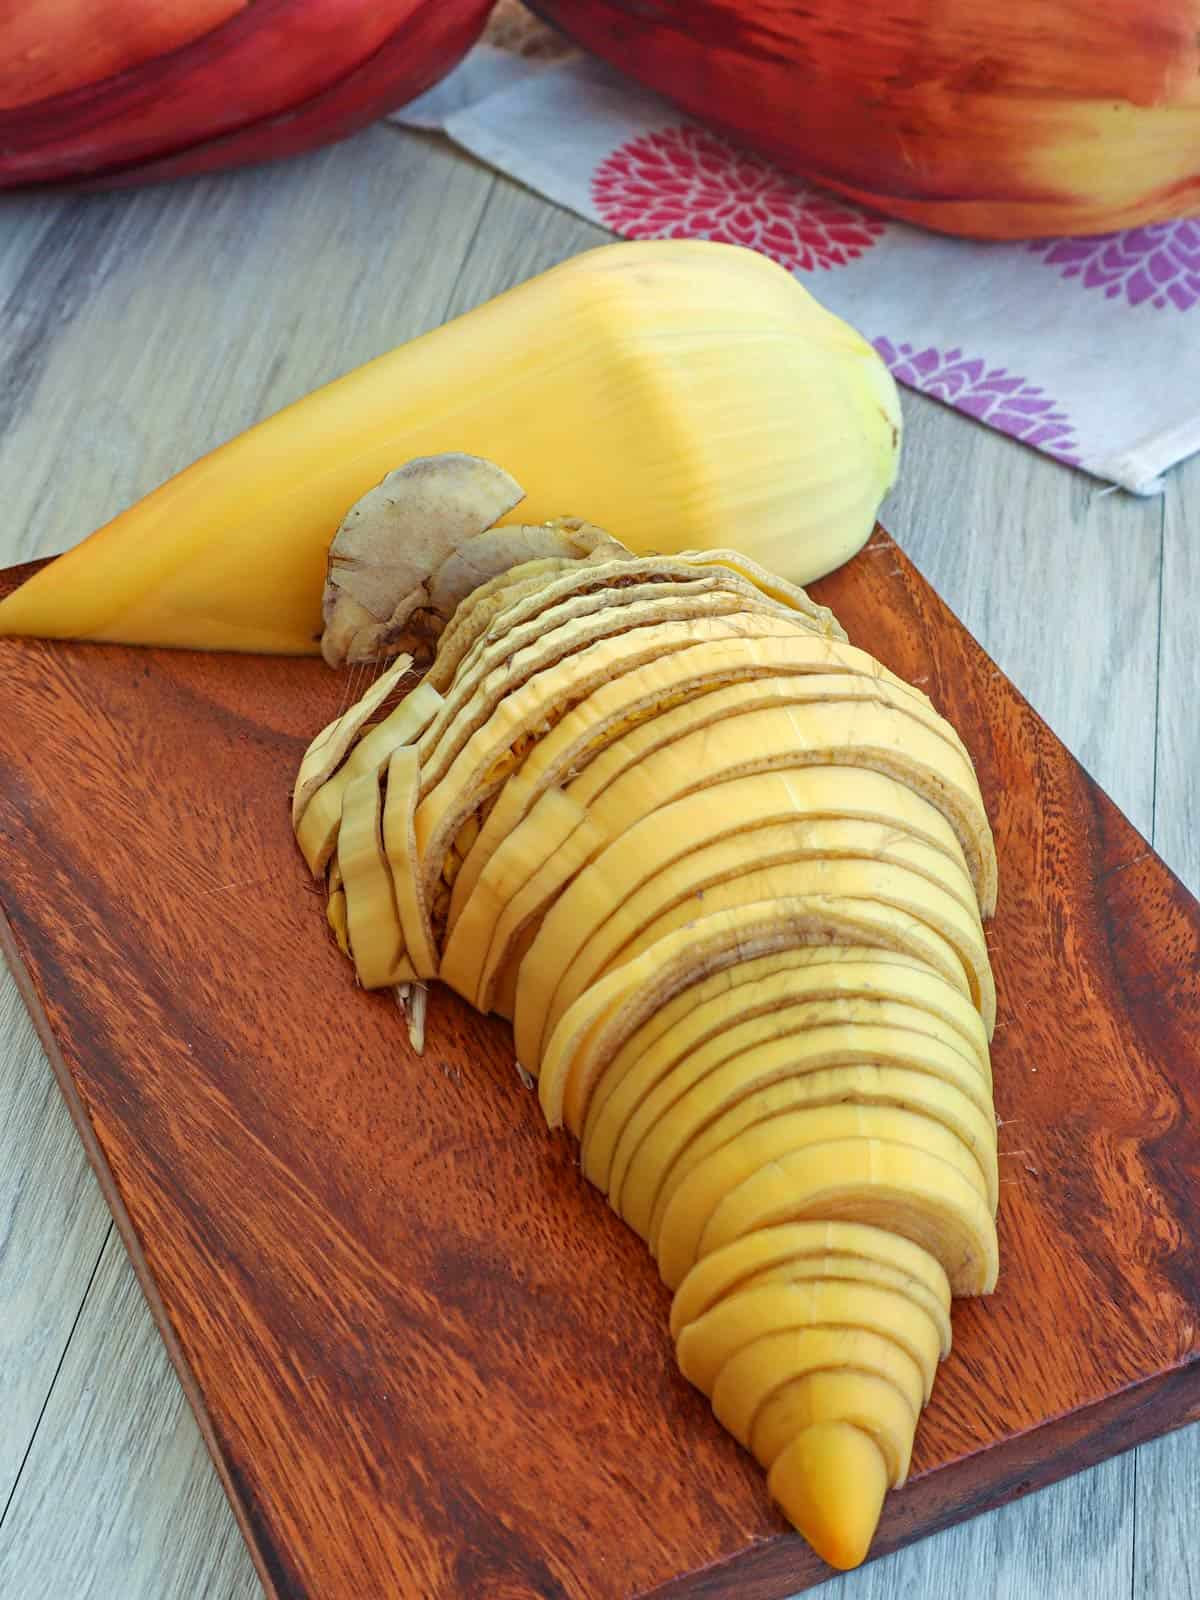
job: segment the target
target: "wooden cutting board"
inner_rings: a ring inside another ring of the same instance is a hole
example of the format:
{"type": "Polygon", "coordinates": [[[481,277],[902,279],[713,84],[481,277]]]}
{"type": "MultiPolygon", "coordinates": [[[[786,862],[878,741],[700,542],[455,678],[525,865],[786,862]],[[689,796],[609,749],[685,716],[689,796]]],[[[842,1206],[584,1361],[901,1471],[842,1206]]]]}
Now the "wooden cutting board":
{"type": "MultiPolygon", "coordinates": [[[[288,794],[300,751],[347,691],[320,663],[0,640],[0,935],[267,1587],[286,1600],[527,1600],[786,1596],[829,1575],[769,1505],[762,1475],[674,1369],[667,1333],[668,1298],[642,1245],[583,1181],[566,1137],[551,1136],[513,1068],[509,1029],[436,992],[424,1059],[415,1058],[391,1000],[356,991],[290,836],[288,794]]],[[[1002,1150],[1001,1283],[995,1296],[955,1307],[955,1342],[920,1428],[911,1485],[889,1498],[875,1554],[983,1510],[1200,1415],[1200,908],[880,531],[864,552],[816,589],[859,642],[931,695],[972,749],[995,828],[1001,871],[1000,913],[988,930],[1001,1006],[993,1061],[1002,1150]]]]}

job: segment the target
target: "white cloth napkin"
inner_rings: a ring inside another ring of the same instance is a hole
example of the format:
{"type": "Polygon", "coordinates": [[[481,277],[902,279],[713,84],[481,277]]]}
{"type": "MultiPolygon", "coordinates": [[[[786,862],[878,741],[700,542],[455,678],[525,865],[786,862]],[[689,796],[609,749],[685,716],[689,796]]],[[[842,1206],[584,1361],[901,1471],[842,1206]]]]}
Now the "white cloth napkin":
{"type": "Polygon", "coordinates": [[[1163,472],[1200,448],[1200,220],[1180,221],[1090,238],[998,245],[947,238],[884,219],[792,177],[732,145],[590,58],[574,54],[549,63],[484,43],[435,89],[395,114],[395,121],[441,131],[478,157],[575,213],[631,238],[704,237],[751,246],[785,264],[822,302],[870,338],[898,380],[1069,464],[1140,494],[1161,493],[1163,472]]]}

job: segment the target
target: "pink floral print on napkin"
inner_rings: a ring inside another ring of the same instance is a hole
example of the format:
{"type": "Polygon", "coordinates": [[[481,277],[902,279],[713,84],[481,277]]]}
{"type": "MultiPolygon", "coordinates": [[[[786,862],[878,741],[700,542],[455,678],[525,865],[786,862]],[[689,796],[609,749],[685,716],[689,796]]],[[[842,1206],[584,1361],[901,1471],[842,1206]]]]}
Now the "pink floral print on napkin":
{"type": "Polygon", "coordinates": [[[1036,240],[1028,248],[1042,254],[1046,264],[1063,267],[1062,277],[1078,279],[1084,288],[1101,288],[1109,299],[1124,298],[1133,308],[1148,303],[1160,310],[1172,306],[1181,311],[1191,310],[1200,300],[1200,220],[1184,219],[1091,237],[1036,240]]]}
{"type": "Polygon", "coordinates": [[[846,202],[812,190],[708,130],[689,124],[665,128],[627,141],[609,154],[594,171],[591,183],[592,200],[604,223],[629,238],[700,238],[755,248],[790,270],[812,271],[845,265],[870,248],[884,234],[887,224],[846,202]]]}
{"type": "Polygon", "coordinates": [[[989,368],[981,358],[965,357],[961,349],[938,350],[931,347],[918,351],[909,343],[896,344],[884,336],[874,340],[874,346],[899,382],[928,394],[1071,465],[1079,465],[1073,426],[1069,417],[1043,389],[1001,368],[989,368]]]}

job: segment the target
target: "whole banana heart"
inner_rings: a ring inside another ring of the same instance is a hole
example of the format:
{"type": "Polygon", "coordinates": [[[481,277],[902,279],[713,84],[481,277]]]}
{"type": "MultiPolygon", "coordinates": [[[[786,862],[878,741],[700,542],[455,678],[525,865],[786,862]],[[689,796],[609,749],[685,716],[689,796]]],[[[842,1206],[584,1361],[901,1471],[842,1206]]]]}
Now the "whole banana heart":
{"type": "Polygon", "coordinates": [[[1019,0],[1004,6],[985,0],[790,0],[538,0],[536,9],[591,51],[779,164],[900,218],[945,232],[995,238],[1098,233],[1200,212],[1200,0],[1019,0]]]}
{"type": "Polygon", "coordinates": [[[0,188],[67,181],[99,187],[123,186],[288,156],[346,136],[424,91],[451,69],[478,37],[490,9],[490,0],[178,0],[150,6],[138,0],[28,0],[0,8],[0,188]]]}

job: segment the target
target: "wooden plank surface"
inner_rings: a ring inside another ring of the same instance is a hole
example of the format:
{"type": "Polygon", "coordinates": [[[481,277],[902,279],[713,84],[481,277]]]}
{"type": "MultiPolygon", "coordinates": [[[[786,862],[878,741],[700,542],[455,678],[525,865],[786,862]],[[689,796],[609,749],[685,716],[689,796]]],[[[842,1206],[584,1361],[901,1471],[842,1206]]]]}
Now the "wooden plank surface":
{"type": "MultiPolygon", "coordinates": [[[[0,866],[0,931],[257,1558],[279,1600],[336,1600],[388,1590],[418,1600],[480,1592],[619,1600],[650,1590],[672,1600],[705,1600],[735,1584],[747,1600],[777,1600],[825,1571],[768,1507],[754,1464],[725,1437],[666,1356],[666,1299],[644,1252],[583,1183],[567,1141],[550,1139],[513,1071],[510,1030],[437,991],[424,1060],[413,1056],[394,1005],[359,994],[324,928],[279,801],[312,730],[333,714],[345,691],[322,663],[0,640],[14,716],[0,731],[0,811],[12,850],[0,866]]],[[[990,805],[1005,888],[989,936],[1002,1022],[993,1050],[1002,1175],[1000,1292],[956,1307],[954,1348],[923,1418],[908,1489],[888,1501],[876,1545],[883,1552],[1200,1415],[1200,1063],[1200,908],[878,529],[868,548],[813,590],[888,667],[927,688],[968,742],[990,805]]]]}
{"type": "MultiPolygon", "coordinates": [[[[292,167],[111,200],[29,202],[0,216],[0,356],[11,405],[0,449],[0,479],[8,509],[1,560],[54,550],[243,422],[438,318],[448,291],[457,310],[596,237],[593,231],[423,140],[384,129],[292,167]],[[33,243],[51,229],[58,242],[54,294],[27,272],[33,243]]],[[[1084,479],[906,394],[909,438],[904,481],[889,510],[889,525],[953,606],[1141,827],[1153,820],[1160,847],[1197,885],[1195,807],[1184,804],[1200,758],[1194,719],[1165,707],[1155,755],[1156,686],[1194,675],[1195,515],[1188,524],[1186,487],[1200,490],[1196,468],[1177,476],[1166,507],[1167,566],[1163,567],[1164,503],[1104,495],[1084,479]]],[[[110,1594],[99,1577],[132,1545],[173,1550],[157,1573],[135,1565],[120,1592],[131,1600],[254,1590],[206,1461],[197,1454],[188,1469],[205,1514],[179,1518],[170,1495],[158,1496],[170,1453],[160,1433],[133,1459],[118,1447],[129,1414],[168,1415],[161,1396],[178,1393],[142,1304],[121,1308],[79,1318],[58,1382],[81,1371],[86,1405],[56,1400],[19,1451],[24,1461],[0,1534],[6,1596],[110,1594]],[[86,1506],[89,1547],[73,1540],[56,1487],[75,1460],[93,1463],[73,1480],[72,1512],[86,1506]],[[241,1573],[224,1588],[227,1560],[241,1573]]],[[[1136,1568],[1142,1600],[1188,1591],[1165,1585],[1171,1550],[1195,1551],[1185,1540],[1199,1451],[1194,1431],[1138,1457],[1162,1465],[1151,1495],[1134,1489],[1132,1456],[838,1582],[839,1596],[890,1592],[959,1593],[964,1583],[997,1596],[1129,1592],[1136,1568]]],[[[40,1164],[19,1140],[0,1165],[1,1326],[13,1349],[47,1348],[35,1319],[52,1301],[65,1331],[96,1297],[94,1234],[78,1251],[59,1233],[62,1284],[42,1290],[44,1226],[10,1226],[27,1194],[48,1197],[83,1175],[69,1133],[40,1164]]],[[[26,1080],[6,1032],[0,1081],[0,1127],[16,1127],[26,1080]]],[[[30,1366],[30,1393],[48,1381],[30,1366]]]]}

